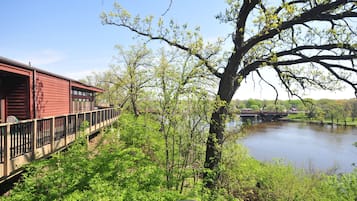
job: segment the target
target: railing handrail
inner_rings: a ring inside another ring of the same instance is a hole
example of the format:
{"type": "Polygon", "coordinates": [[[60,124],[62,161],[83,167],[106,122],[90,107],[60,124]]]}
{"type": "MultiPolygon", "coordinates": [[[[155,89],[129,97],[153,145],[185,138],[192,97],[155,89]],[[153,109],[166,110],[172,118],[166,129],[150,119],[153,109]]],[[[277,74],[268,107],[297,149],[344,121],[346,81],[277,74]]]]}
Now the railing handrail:
{"type": "Polygon", "coordinates": [[[46,116],[46,117],[30,119],[20,120],[17,122],[12,122],[0,123],[0,126],[4,126],[9,124],[12,125],[10,124],[26,123],[31,122],[35,120],[51,119],[54,118],[60,117],[64,117],[72,115],[84,114],[89,113],[100,111],[111,110],[111,109],[118,110],[115,108],[107,108],[103,109],[99,109],[88,111],[81,112],[75,113],[64,114],[53,116],[46,116]]]}
{"type": "Polygon", "coordinates": [[[90,135],[111,124],[118,118],[120,111],[114,108],[106,108],[104,109],[98,109],[90,111],[60,115],[35,119],[22,120],[15,123],[6,123],[0,124],[0,182],[20,168],[25,164],[37,159],[41,158],[63,149],[73,142],[78,136],[81,131],[81,124],[85,121],[89,121],[89,126],[85,128],[86,135],[90,135]]]}

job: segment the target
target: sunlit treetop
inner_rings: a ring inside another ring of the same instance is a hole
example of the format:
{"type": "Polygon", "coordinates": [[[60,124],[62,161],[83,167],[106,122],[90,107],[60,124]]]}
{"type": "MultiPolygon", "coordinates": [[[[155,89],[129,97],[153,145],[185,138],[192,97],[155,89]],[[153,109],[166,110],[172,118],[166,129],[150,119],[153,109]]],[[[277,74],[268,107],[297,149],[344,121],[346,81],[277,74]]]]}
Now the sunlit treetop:
{"type": "Polygon", "coordinates": [[[151,16],[145,17],[133,16],[117,3],[113,11],[102,15],[103,23],[124,27],[150,40],[159,40],[187,52],[200,61],[211,72],[219,78],[229,75],[234,77],[236,84],[235,88],[239,87],[241,81],[251,74],[255,74],[262,80],[268,82],[260,72],[263,67],[268,67],[274,70],[282,85],[293,95],[298,95],[298,90],[313,87],[327,89],[337,89],[339,80],[346,83],[357,91],[357,70],[355,66],[357,42],[357,11],[357,0],[338,0],[334,1],[318,0],[289,0],[276,1],[246,0],[242,1],[232,0],[226,0],[227,8],[216,16],[218,23],[226,23],[232,26],[232,32],[228,35],[224,35],[214,43],[205,42],[199,32],[199,27],[191,31],[187,24],[180,25],[171,20],[167,21],[161,16],[157,18],[151,16]]]}
{"type": "Polygon", "coordinates": [[[226,10],[216,16],[219,22],[231,25],[232,29],[228,36],[224,36],[215,43],[209,43],[204,40],[199,33],[199,28],[190,33],[187,25],[180,25],[162,18],[154,22],[154,17],[133,17],[126,11],[117,5],[114,11],[102,15],[103,23],[125,28],[150,41],[158,41],[179,49],[200,62],[209,71],[219,79],[219,84],[214,109],[211,116],[209,134],[206,143],[206,154],[204,167],[212,172],[203,174],[204,186],[210,189],[214,189],[219,178],[222,147],[225,137],[224,129],[229,105],[235,93],[242,83],[250,75],[256,75],[262,81],[266,83],[276,91],[276,100],[279,94],[274,83],[266,78],[265,69],[271,69],[276,75],[276,80],[292,95],[300,97],[300,92],[308,88],[336,89],[338,82],[345,83],[354,89],[357,97],[357,69],[355,64],[357,48],[357,29],[356,25],[357,11],[357,0],[336,0],[332,1],[314,0],[276,0],[272,1],[254,0],[228,0],[226,10]],[[229,44],[230,50],[224,47],[229,44]]]}

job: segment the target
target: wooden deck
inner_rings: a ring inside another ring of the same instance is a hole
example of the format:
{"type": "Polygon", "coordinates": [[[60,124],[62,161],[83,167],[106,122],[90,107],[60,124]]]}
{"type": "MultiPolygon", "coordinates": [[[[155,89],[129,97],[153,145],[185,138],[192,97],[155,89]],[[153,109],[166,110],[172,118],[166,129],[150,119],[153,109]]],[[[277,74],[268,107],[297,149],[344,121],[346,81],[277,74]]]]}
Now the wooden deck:
{"type": "Polygon", "coordinates": [[[85,128],[84,133],[90,135],[111,124],[118,118],[119,112],[112,108],[108,109],[104,109],[81,113],[58,116],[40,119],[33,119],[14,123],[0,124],[0,183],[18,172],[22,166],[29,163],[34,160],[43,158],[63,149],[73,142],[74,142],[80,133],[81,127],[86,120],[89,125],[85,128]]]}

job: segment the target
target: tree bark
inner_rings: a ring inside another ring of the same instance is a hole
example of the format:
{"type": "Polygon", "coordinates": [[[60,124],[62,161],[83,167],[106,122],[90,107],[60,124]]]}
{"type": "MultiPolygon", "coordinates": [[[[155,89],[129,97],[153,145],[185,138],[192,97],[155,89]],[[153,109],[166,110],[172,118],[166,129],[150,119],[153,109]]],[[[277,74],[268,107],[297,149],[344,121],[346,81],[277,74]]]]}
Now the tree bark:
{"type": "Polygon", "coordinates": [[[130,83],[130,89],[129,94],[130,92],[130,98],[132,106],[133,112],[136,118],[137,117],[139,116],[139,112],[138,111],[136,102],[137,98],[136,99],[137,93],[137,92],[134,88],[134,84],[132,83],[130,83]]]}
{"type": "Polygon", "coordinates": [[[209,189],[213,189],[216,187],[216,183],[220,175],[219,166],[221,160],[222,154],[222,147],[224,139],[224,134],[225,122],[228,112],[228,107],[236,90],[239,86],[240,83],[235,80],[235,77],[228,73],[225,73],[220,81],[218,92],[218,98],[217,98],[214,112],[212,113],[210,125],[209,134],[206,144],[206,156],[204,166],[206,170],[203,175],[203,179],[205,187],[209,189]]]}

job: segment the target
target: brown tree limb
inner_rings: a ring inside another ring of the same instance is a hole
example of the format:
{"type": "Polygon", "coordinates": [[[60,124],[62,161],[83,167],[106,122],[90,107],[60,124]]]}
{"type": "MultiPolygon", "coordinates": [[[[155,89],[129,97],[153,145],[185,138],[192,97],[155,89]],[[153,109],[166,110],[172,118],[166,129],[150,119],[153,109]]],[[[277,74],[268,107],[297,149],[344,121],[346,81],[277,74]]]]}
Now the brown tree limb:
{"type": "Polygon", "coordinates": [[[155,36],[149,33],[144,32],[137,29],[136,28],[124,23],[118,23],[111,21],[107,20],[106,22],[105,20],[105,24],[117,26],[126,28],[135,33],[141,36],[147,37],[151,40],[155,40],[162,41],[168,44],[169,45],[177,48],[187,52],[202,61],[209,71],[216,76],[216,77],[221,78],[222,74],[220,73],[211,65],[209,60],[202,55],[193,51],[193,49],[175,42],[168,39],[163,36],[155,36]]]}
{"type": "Polygon", "coordinates": [[[265,79],[263,77],[260,73],[259,70],[256,70],[256,72],[262,81],[269,85],[271,87],[272,87],[275,92],[276,96],[275,97],[275,103],[278,101],[279,95],[277,88],[272,84],[265,79]]]}
{"type": "MultiPolygon", "coordinates": [[[[351,2],[348,0],[336,0],[338,1],[330,2],[325,4],[317,5],[318,6],[312,8],[288,21],[283,22],[276,28],[270,28],[266,26],[265,28],[264,28],[256,35],[247,40],[242,48],[242,53],[244,54],[245,53],[254,46],[258,44],[259,42],[272,38],[277,35],[282,31],[293,27],[293,26],[320,19],[319,16],[328,11],[334,9],[338,8],[340,6],[344,5],[348,2],[351,2]]],[[[333,15],[334,19],[342,19],[346,17],[350,17],[352,13],[348,12],[345,12],[345,13],[337,15],[333,15]]],[[[326,13],[324,17],[328,17],[326,15],[326,13]]],[[[353,14],[353,18],[354,16],[356,14],[353,14]]],[[[351,1],[354,2],[356,1],[351,1]]]]}

